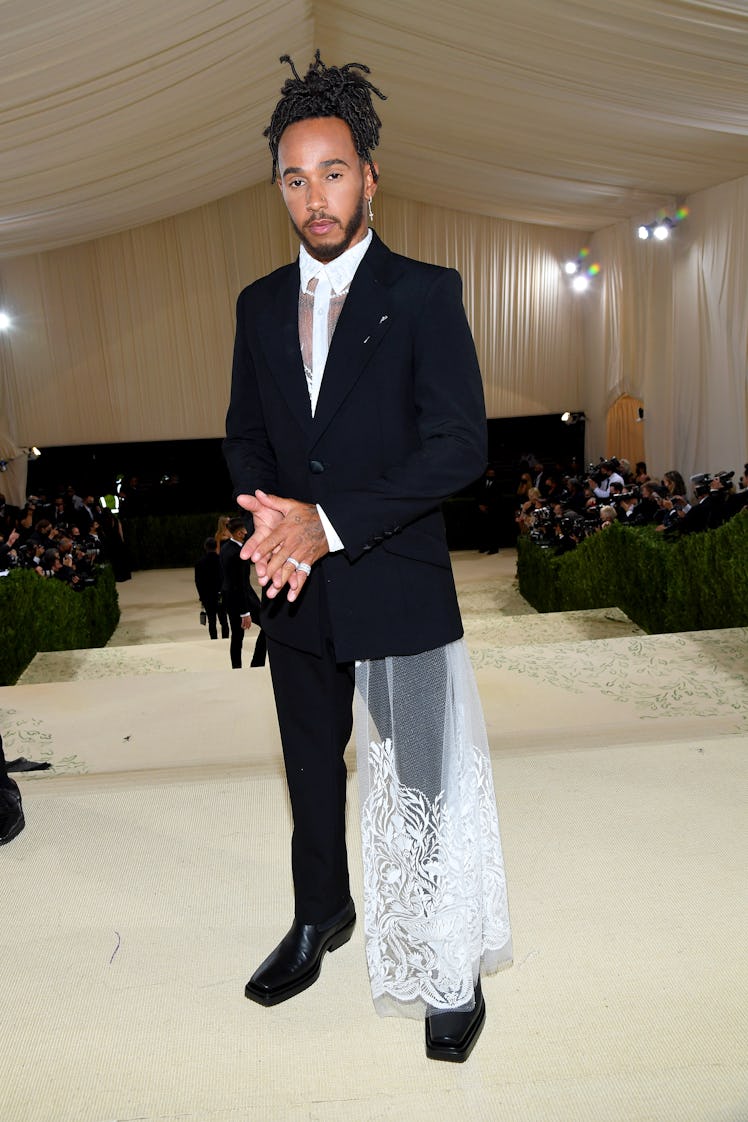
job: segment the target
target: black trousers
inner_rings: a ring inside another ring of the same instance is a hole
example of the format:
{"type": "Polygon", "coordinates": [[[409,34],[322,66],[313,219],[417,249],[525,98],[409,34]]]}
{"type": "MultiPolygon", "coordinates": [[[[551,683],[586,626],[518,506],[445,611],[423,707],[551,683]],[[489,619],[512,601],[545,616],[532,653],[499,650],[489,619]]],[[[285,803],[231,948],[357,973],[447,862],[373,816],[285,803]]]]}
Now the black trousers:
{"type": "MultiPolygon", "coordinates": [[[[242,617],[240,613],[229,608],[228,613],[228,621],[230,628],[230,656],[232,668],[242,668],[242,650],[245,632],[242,626],[242,617]]],[[[266,638],[263,630],[259,629],[250,666],[261,666],[265,664],[266,648],[266,638]]]]}
{"type": "MultiPolygon", "coordinates": [[[[268,639],[268,652],[293,820],[291,852],[296,918],[303,923],[323,922],[345,906],[350,894],[345,829],[346,787],[347,771],[343,755],[353,727],[354,663],[337,663],[331,639],[325,641],[321,658],[268,639]]],[[[448,697],[436,683],[424,682],[418,693],[427,695],[435,684],[433,703],[419,706],[418,730],[414,736],[407,698],[394,698],[394,710],[389,706],[385,662],[374,662],[371,667],[370,715],[381,738],[393,737],[399,783],[419,789],[433,802],[442,788],[442,746],[448,697]],[[405,743],[399,744],[393,729],[393,724],[405,731],[405,743]]]]}
{"type": "Polygon", "coordinates": [[[18,791],[17,784],[12,780],[8,774],[6,766],[6,762],[3,750],[2,736],[0,734],[0,790],[7,790],[18,791]]]}
{"type": "Polygon", "coordinates": [[[216,596],[215,600],[203,600],[203,606],[206,613],[208,630],[211,639],[217,639],[217,622],[220,622],[222,637],[227,637],[229,633],[229,626],[227,612],[220,599],[216,596]]]}
{"type": "Polygon", "coordinates": [[[346,771],[343,755],[352,730],[353,664],[336,662],[332,642],[326,640],[322,657],[302,652],[268,638],[268,652],[293,818],[293,832],[291,850],[296,918],[303,923],[323,922],[345,906],[350,894],[345,833],[346,771]]]}

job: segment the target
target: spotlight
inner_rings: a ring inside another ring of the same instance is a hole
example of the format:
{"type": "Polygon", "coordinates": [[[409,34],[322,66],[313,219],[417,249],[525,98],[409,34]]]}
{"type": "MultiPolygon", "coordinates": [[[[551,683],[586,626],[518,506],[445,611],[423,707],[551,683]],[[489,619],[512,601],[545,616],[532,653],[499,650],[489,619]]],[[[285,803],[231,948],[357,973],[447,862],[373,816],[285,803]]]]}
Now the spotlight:
{"type": "Polygon", "coordinates": [[[3,473],[7,471],[8,463],[5,459],[0,459],[0,473],[3,473]]]}
{"type": "Polygon", "coordinates": [[[4,311],[0,311],[0,330],[7,330],[10,328],[12,321],[10,316],[4,311]]]}
{"type": "Polygon", "coordinates": [[[41,452],[39,448],[35,446],[32,447],[27,450],[28,459],[32,461],[37,459],[41,456],[41,452]]]}
{"type": "Polygon", "coordinates": [[[566,411],[561,416],[561,421],[567,425],[573,425],[586,420],[586,415],[584,411],[575,411],[577,412],[566,411]]]}
{"type": "Polygon", "coordinates": [[[655,220],[647,224],[640,225],[637,229],[637,235],[639,239],[644,240],[651,238],[662,241],[667,239],[674,228],[687,217],[689,212],[686,206],[680,205],[671,217],[660,211],[655,220]]]}
{"type": "Polygon", "coordinates": [[[590,251],[588,247],[583,247],[579,252],[575,260],[567,260],[562,267],[564,271],[569,278],[575,291],[583,292],[589,287],[590,279],[595,277],[600,271],[600,265],[596,263],[590,263],[590,251]]]}

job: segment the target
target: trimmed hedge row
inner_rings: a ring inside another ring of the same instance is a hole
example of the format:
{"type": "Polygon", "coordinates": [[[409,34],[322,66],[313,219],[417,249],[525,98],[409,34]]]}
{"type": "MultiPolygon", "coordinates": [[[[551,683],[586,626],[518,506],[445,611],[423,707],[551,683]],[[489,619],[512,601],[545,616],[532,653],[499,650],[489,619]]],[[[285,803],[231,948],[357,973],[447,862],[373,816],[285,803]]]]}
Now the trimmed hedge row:
{"type": "Polygon", "coordinates": [[[722,527],[670,541],[650,528],[632,528],[614,524],[611,528],[589,537],[572,552],[557,557],[523,537],[518,540],[518,572],[520,593],[539,611],[547,612],[617,607],[649,634],[748,626],[748,513],[735,516],[722,527]]]}
{"type": "Polygon", "coordinates": [[[38,651],[53,651],[104,646],[116,627],[120,615],[115,580],[109,565],[97,568],[97,583],[78,593],[56,579],[43,579],[34,572],[16,569],[0,579],[0,685],[13,685],[38,651]]]}
{"type": "Polygon", "coordinates": [[[220,513],[213,513],[133,517],[122,521],[123,534],[129,562],[133,570],[169,568],[184,568],[193,566],[203,552],[203,543],[206,538],[215,534],[220,513]]]}

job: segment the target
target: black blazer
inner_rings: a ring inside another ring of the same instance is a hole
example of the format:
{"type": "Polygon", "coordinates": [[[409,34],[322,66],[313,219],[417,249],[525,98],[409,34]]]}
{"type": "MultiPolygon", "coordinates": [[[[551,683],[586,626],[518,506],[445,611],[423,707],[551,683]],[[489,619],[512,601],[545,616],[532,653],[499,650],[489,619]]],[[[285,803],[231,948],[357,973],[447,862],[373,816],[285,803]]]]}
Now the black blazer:
{"type": "Polygon", "coordinates": [[[229,614],[242,614],[251,613],[253,622],[259,622],[260,608],[260,601],[250,584],[251,561],[242,559],[240,555],[241,547],[234,541],[228,540],[222,543],[220,555],[220,564],[222,576],[221,590],[224,606],[229,614]]]}
{"type": "Polygon", "coordinates": [[[392,254],[375,236],[354,277],[332,340],[316,412],[312,419],[298,336],[299,267],[297,261],[257,281],[242,292],[238,300],[232,388],[224,450],[236,494],[262,490],[322,506],[346,548],[317,562],[298,602],[289,605],[284,596],[263,603],[262,622],[269,636],[303,651],[320,651],[323,625],[329,627],[339,661],[426,651],[461,637],[462,631],[440,507],[441,500],[477,479],[486,463],[486,427],[481,378],[473,342],[462,304],[459,273],[392,254]]]}
{"type": "Polygon", "coordinates": [[[199,558],[194,567],[194,578],[198,595],[204,606],[216,603],[221,591],[223,576],[220,560],[218,554],[214,552],[206,552],[199,558]]]}

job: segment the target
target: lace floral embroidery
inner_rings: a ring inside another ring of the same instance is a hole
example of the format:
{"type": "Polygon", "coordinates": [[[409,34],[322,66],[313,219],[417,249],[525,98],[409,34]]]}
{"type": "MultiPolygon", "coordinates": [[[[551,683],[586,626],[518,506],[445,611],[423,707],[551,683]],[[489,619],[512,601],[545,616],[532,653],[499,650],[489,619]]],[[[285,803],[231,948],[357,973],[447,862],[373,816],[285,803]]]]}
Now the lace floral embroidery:
{"type": "Polygon", "coordinates": [[[369,743],[370,792],[362,811],[366,947],[375,1003],[382,998],[434,1008],[469,1007],[473,999],[473,984],[479,968],[496,969],[502,957],[510,957],[507,895],[489,757],[471,752],[472,762],[458,768],[457,798],[450,799],[443,791],[431,802],[422,792],[399,783],[391,739],[369,743]]]}

